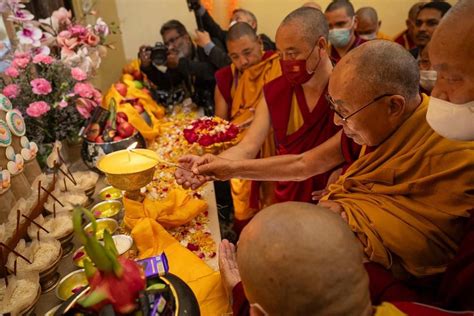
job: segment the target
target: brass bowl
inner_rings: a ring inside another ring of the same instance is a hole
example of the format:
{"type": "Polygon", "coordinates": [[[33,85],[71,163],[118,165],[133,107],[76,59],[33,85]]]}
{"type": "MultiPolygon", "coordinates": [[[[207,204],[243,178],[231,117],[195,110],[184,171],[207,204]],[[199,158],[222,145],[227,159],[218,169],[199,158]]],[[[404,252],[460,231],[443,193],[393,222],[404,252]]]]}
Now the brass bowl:
{"type": "Polygon", "coordinates": [[[108,200],[118,200],[122,198],[122,191],[112,186],[108,186],[100,191],[99,193],[99,197],[100,199],[105,201],[108,200]]]}
{"type": "Polygon", "coordinates": [[[58,284],[60,277],[59,273],[57,271],[60,261],[63,255],[63,250],[64,249],[60,248],[60,252],[58,258],[52,263],[50,265],[46,270],[42,271],[39,273],[40,279],[40,283],[42,291],[42,293],[46,293],[52,290],[58,284]]]}
{"type": "Polygon", "coordinates": [[[123,206],[121,202],[119,201],[114,200],[110,200],[108,201],[104,201],[97,204],[93,207],[92,207],[91,211],[95,218],[101,219],[102,218],[112,218],[118,220],[119,218],[119,213],[123,210],[123,206]]]}
{"type": "MultiPolygon", "coordinates": [[[[104,238],[103,237],[104,230],[108,230],[110,234],[113,234],[118,228],[118,223],[116,220],[109,218],[105,218],[104,219],[100,219],[96,220],[97,226],[96,236],[99,240],[104,238]]],[[[92,223],[90,223],[86,225],[84,229],[86,233],[91,234],[92,234],[92,223]]]]}
{"type": "MultiPolygon", "coordinates": [[[[125,256],[127,259],[129,256],[129,252],[133,245],[133,240],[130,236],[126,235],[114,235],[112,237],[117,248],[119,256],[125,256]],[[119,240],[123,240],[126,244],[121,250],[119,246],[118,247],[119,240]]],[[[84,261],[87,260],[91,261],[90,260],[83,246],[79,247],[74,253],[73,257],[73,261],[74,265],[80,268],[84,268],[84,261]]]]}
{"type": "Polygon", "coordinates": [[[75,294],[74,289],[76,289],[88,286],[88,282],[83,268],[82,270],[77,270],[72,272],[65,276],[61,279],[57,288],[56,289],[56,297],[61,300],[65,301],[75,294]]]}

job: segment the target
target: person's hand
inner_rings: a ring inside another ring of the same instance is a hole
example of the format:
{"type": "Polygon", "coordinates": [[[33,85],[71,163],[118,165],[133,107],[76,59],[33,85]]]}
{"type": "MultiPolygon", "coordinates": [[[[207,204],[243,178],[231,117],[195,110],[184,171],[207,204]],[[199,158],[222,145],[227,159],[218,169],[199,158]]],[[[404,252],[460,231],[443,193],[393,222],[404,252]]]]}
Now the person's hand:
{"type": "Polygon", "coordinates": [[[196,34],[195,41],[198,46],[202,48],[203,48],[208,44],[211,42],[210,36],[208,32],[204,31],[196,30],[196,34]]]}
{"type": "Polygon", "coordinates": [[[186,189],[190,188],[194,190],[198,188],[205,183],[210,180],[209,177],[198,175],[188,170],[191,170],[195,164],[200,158],[199,156],[191,155],[187,155],[180,158],[178,162],[181,168],[176,168],[175,174],[176,182],[186,189]]]}
{"type": "Polygon", "coordinates": [[[234,244],[230,243],[228,240],[224,239],[220,244],[219,249],[219,257],[218,257],[220,273],[222,278],[222,281],[228,297],[230,297],[233,289],[241,280],[240,274],[238,269],[236,257],[236,252],[234,244]]]}
{"type": "Polygon", "coordinates": [[[144,45],[142,45],[139,50],[138,56],[143,67],[149,67],[151,64],[151,53],[150,46],[144,45]]]}
{"type": "Polygon", "coordinates": [[[317,204],[328,209],[341,216],[342,219],[346,222],[348,222],[347,214],[346,213],[340,204],[334,201],[327,200],[325,201],[321,201],[317,204]]]}
{"type": "Polygon", "coordinates": [[[329,192],[328,187],[332,184],[336,182],[342,173],[342,168],[339,168],[332,172],[328,179],[327,184],[325,189],[312,192],[312,200],[314,200],[316,201],[320,199],[329,192]]]}
{"type": "Polygon", "coordinates": [[[210,154],[206,154],[199,158],[195,163],[192,169],[193,172],[199,175],[210,177],[213,179],[224,181],[229,179],[233,177],[231,170],[232,170],[231,165],[233,161],[226,159],[210,154]]]}
{"type": "Polygon", "coordinates": [[[169,68],[177,68],[179,63],[180,55],[178,51],[174,50],[169,50],[168,52],[166,66],[169,68]]]}

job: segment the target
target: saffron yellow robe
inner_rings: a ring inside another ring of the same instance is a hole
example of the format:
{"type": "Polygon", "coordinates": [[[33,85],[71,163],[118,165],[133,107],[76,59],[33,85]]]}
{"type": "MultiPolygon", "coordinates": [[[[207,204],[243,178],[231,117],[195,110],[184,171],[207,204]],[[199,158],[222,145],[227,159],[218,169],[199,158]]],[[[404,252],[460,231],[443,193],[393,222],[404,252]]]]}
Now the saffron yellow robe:
{"type": "Polygon", "coordinates": [[[393,135],[373,151],[356,160],[340,178],[337,182],[329,187],[329,193],[322,199],[334,201],[340,204],[347,215],[349,225],[363,243],[365,252],[369,259],[390,269],[394,263],[415,276],[423,276],[443,272],[447,264],[453,257],[464,234],[464,228],[468,215],[467,211],[474,206],[474,142],[457,142],[446,139],[435,133],[426,122],[426,115],[429,98],[423,94],[423,102],[417,109],[398,129],[393,135]]]}

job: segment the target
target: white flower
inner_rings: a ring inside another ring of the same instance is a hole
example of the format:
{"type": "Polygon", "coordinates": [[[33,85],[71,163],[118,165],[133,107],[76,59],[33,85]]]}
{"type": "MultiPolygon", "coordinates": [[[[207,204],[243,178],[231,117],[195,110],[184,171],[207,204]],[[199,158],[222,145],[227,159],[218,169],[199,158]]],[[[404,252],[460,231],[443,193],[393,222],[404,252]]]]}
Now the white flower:
{"type": "Polygon", "coordinates": [[[98,34],[99,36],[103,37],[107,37],[109,33],[109,28],[106,22],[100,17],[99,17],[96,22],[94,29],[98,34]]]}
{"type": "Polygon", "coordinates": [[[43,34],[41,30],[33,25],[31,24],[25,24],[22,29],[17,32],[17,37],[18,37],[21,44],[31,45],[35,47],[39,47],[41,45],[40,38],[41,40],[43,34]]]}

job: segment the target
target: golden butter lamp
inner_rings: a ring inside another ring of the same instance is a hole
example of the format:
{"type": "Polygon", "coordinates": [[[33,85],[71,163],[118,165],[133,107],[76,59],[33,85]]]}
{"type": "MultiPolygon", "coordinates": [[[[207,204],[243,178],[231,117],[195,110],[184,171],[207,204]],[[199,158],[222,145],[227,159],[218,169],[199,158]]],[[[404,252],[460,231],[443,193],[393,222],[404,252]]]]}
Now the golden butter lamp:
{"type": "Polygon", "coordinates": [[[136,142],[129,147],[129,148],[111,153],[101,158],[97,164],[97,168],[105,174],[108,182],[114,187],[121,190],[126,191],[125,196],[129,199],[141,202],[144,198],[140,191],[140,189],[152,181],[154,174],[155,168],[158,164],[160,160],[156,152],[146,149],[135,149],[136,142]]]}

